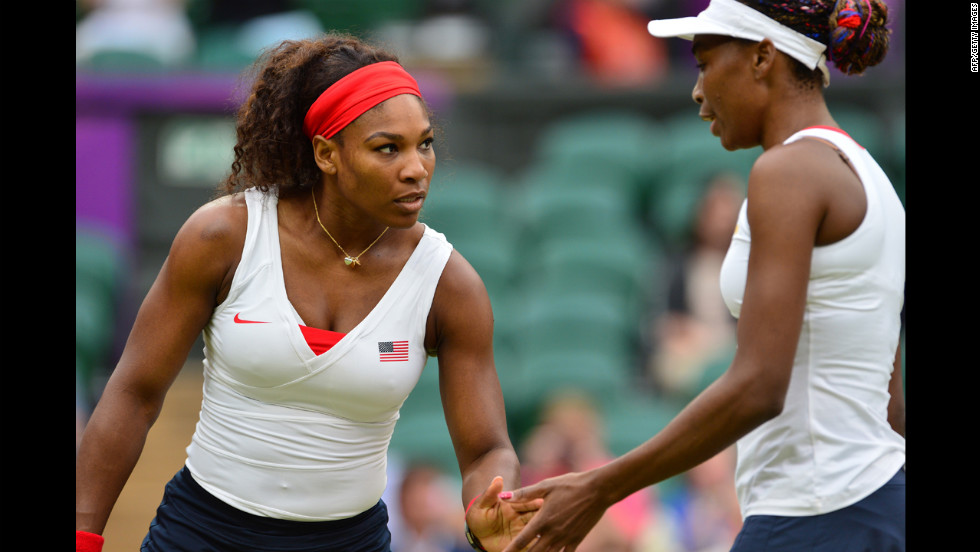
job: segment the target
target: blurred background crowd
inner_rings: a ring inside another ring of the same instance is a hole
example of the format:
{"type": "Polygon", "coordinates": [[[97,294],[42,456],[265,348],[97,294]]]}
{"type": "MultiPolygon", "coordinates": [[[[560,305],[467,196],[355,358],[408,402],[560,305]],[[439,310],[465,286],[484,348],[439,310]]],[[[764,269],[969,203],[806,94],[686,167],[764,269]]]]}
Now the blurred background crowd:
{"type": "MultiPolygon", "coordinates": [[[[734,351],[734,322],[722,302],[716,281],[756,151],[725,152],[700,119],[690,95],[697,73],[687,41],[659,41],[645,32],[648,19],[697,14],[709,0],[76,0],[76,428],[80,430],[116,360],[138,306],[161,264],[177,228],[195,208],[211,198],[231,159],[239,74],[263,48],[278,41],[329,31],[345,31],[390,47],[417,80],[436,117],[438,164],[421,220],[444,234],[484,277],[496,313],[496,359],[512,431],[528,483],[566,471],[586,469],[620,455],[654,434],[690,399],[726,369],[734,351]]],[[[449,552],[468,549],[462,535],[457,471],[438,396],[436,363],[433,358],[404,408],[393,440],[389,495],[396,552],[449,552]]],[[[697,469],[635,495],[610,510],[580,551],[638,552],[727,550],[741,522],[732,484],[734,451],[727,451],[697,469]]],[[[905,202],[905,1],[889,0],[893,44],[884,64],[855,79],[834,72],[825,96],[839,123],[880,161],[905,202]]]]}

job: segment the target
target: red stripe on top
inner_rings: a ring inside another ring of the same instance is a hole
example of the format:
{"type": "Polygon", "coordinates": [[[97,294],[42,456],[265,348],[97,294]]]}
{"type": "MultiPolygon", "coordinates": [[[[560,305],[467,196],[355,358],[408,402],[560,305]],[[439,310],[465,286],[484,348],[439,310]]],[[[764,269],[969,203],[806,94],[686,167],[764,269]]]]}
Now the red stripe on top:
{"type": "Polygon", "coordinates": [[[316,355],[320,355],[329,350],[339,342],[346,334],[342,333],[299,325],[300,328],[307,343],[316,355]]]}
{"type": "Polygon", "coordinates": [[[814,126],[808,127],[802,130],[815,129],[822,129],[837,132],[846,136],[856,143],[860,147],[864,150],[863,146],[859,143],[845,131],[839,128],[821,125],[816,125],[814,126]]]}

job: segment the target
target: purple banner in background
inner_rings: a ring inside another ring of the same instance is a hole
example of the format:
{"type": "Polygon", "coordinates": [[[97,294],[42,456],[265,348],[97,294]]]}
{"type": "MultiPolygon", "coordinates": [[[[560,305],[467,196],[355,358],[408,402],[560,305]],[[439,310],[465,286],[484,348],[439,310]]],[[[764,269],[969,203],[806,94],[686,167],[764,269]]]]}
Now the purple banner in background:
{"type": "Polygon", "coordinates": [[[231,115],[237,105],[235,94],[237,77],[217,75],[151,75],[129,76],[76,75],[76,225],[96,227],[111,234],[121,242],[131,246],[135,231],[133,220],[138,129],[137,118],[141,112],[166,113],[206,112],[231,115]]]}

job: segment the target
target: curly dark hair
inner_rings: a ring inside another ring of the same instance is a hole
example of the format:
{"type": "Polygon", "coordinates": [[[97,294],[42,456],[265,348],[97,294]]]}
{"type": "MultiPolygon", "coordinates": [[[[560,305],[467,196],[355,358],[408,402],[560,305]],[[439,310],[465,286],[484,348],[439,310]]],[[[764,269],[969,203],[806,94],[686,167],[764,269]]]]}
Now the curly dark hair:
{"type": "MultiPolygon", "coordinates": [[[[826,45],[828,61],[847,75],[860,75],[869,67],[876,65],[883,60],[889,46],[890,30],[885,26],[888,22],[888,7],[883,0],[738,0],[739,2],[800,33],[826,45]]],[[[813,86],[820,86],[822,76],[819,70],[813,71],[797,61],[794,70],[799,79],[813,86]]]]}
{"type": "Polygon", "coordinates": [[[250,94],[237,111],[236,120],[237,139],[230,173],[220,185],[220,191],[230,194],[254,187],[266,191],[273,189],[282,197],[306,191],[320,180],[320,172],[313,158],[312,144],[303,132],[304,117],[315,100],[330,86],[346,75],[364,66],[383,61],[399,61],[396,55],[349,35],[332,33],[305,40],[287,40],[264,52],[245,74],[251,84],[250,94]]]}

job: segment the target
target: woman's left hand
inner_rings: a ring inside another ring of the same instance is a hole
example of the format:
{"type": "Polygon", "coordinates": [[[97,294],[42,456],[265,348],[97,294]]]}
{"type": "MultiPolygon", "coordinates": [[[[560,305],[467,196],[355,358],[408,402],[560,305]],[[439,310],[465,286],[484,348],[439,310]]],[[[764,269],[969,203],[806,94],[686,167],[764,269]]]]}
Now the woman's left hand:
{"type": "Polygon", "coordinates": [[[503,478],[498,476],[494,478],[484,493],[474,500],[466,513],[466,522],[471,532],[488,552],[499,552],[505,548],[515,536],[520,533],[543,503],[542,499],[502,501],[499,496],[503,488],[503,478]]]}

